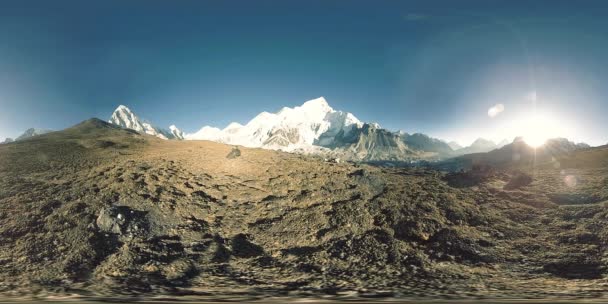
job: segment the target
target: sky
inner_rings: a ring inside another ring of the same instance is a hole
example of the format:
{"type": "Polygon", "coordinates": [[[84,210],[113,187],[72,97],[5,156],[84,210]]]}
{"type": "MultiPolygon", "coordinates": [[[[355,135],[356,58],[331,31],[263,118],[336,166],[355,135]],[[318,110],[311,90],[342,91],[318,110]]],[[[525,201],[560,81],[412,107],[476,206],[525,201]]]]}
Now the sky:
{"type": "Polygon", "coordinates": [[[91,117],[107,119],[118,105],[125,104],[140,116],[164,127],[174,124],[189,134],[206,125],[222,127],[233,121],[245,123],[261,111],[275,112],[285,106],[292,107],[323,95],[333,108],[354,113],[360,120],[379,123],[384,128],[412,133],[419,132],[465,145],[480,137],[497,141],[518,136],[559,136],[596,145],[608,143],[608,62],[608,3],[604,1],[337,1],[190,0],[170,1],[144,0],[66,1],[0,0],[0,139],[17,136],[29,127],[59,130],[91,117]]]}

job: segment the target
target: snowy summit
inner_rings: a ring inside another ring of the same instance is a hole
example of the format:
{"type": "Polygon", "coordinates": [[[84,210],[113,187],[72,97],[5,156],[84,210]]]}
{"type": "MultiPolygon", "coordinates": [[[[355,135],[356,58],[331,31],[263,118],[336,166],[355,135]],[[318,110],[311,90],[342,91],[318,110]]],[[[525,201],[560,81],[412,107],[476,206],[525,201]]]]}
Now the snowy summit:
{"type": "Polygon", "coordinates": [[[285,107],[276,113],[262,112],[244,125],[234,122],[223,129],[207,126],[201,128],[198,132],[186,135],[186,139],[195,140],[211,140],[228,144],[241,145],[249,147],[260,147],[272,149],[280,149],[288,151],[298,149],[305,149],[314,145],[325,145],[330,143],[339,132],[348,133],[354,127],[360,127],[362,124],[353,114],[334,110],[322,96],[306,102],[299,106],[293,108],[285,107]]]}
{"type": "Polygon", "coordinates": [[[168,130],[156,127],[150,123],[140,119],[140,118],[127,107],[123,105],[119,105],[113,113],[110,120],[108,122],[118,125],[122,127],[134,130],[140,133],[146,134],[158,137],[162,139],[184,139],[183,132],[173,125],[168,130]]]}

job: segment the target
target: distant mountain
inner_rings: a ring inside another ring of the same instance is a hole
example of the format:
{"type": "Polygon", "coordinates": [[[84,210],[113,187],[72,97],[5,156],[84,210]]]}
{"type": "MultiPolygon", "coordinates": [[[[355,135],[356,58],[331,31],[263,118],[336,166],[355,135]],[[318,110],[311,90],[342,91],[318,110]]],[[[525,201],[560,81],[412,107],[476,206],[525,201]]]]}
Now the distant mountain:
{"type": "Polygon", "coordinates": [[[329,146],[333,145],[334,138],[338,135],[346,136],[354,129],[363,125],[353,114],[334,110],[323,97],[305,102],[302,106],[291,108],[285,107],[276,113],[262,112],[245,125],[232,123],[223,129],[207,126],[201,128],[198,132],[186,135],[186,139],[195,140],[210,140],[230,144],[289,151],[307,149],[313,146],[329,146]]]}
{"type": "Polygon", "coordinates": [[[452,154],[453,150],[448,143],[438,139],[432,138],[427,135],[421,133],[409,134],[406,133],[402,135],[403,142],[412,150],[417,150],[427,152],[433,152],[443,156],[447,156],[452,154]]]}
{"type": "MultiPolygon", "coordinates": [[[[455,158],[449,162],[457,163],[461,168],[469,168],[476,165],[487,165],[496,167],[517,166],[531,166],[554,162],[557,157],[562,157],[576,151],[587,149],[588,146],[576,144],[564,138],[557,138],[548,140],[544,145],[534,148],[530,146],[519,136],[513,142],[498,149],[483,153],[468,154],[455,158]]],[[[555,163],[556,168],[560,166],[560,163],[555,163]]]]}
{"type": "Polygon", "coordinates": [[[305,153],[324,154],[354,160],[388,160],[401,161],[431,157],[444,157],[452,154],[452,150],[447,143],[420,133],[412,134],[401,132],[392,132],[382,128],[376,123],[364,123],[359,120],[351,113],[334,110],[323,97],[304,102],[301,106],[291,108],[285,107],[276,113],[262,112],[244,125],[234,122],[223,129],[209,126],[202,127],[198,132],[186,135],[185,138],[191,140],[209,140],[229,144],[305,153]]]}
{"type": "Polygon", "coordinates": [[[455,141],[450,141],[449,143],[448,141],[448,146],[453,150],[455,151],[463,148],[460,144],[455,141]]]}
{"type": "Polygon", "coordinates": [[[21,135],[14,140],[17,141],[18,141],[26,139],[32,137],[37,136],[48,133],[53,132],[53,130],[43,129],[33,128],[29,128],[31,129],[28,129],[21,135]]]}
{"type": "Polygon", "coordinates": [[[10,143],[14,141],[12,138],[8,138],[8,137],[1,143],[5,144],[6,143],[10,143]]]}
{"type": "Polygon", "coordinates": [[[131,129],[143,134],[153,135],[162,139],[184,139],[184,133],[174,126],[175,125],[170,126],[169,130],[156,127],[150,123],[141,119],[136,115],[127,107],[123,105],[119,105],[113,113],[110,120],[107,122],[120,126],[124,128],[131,129]]]}
{"type": "Polygon", "coordinates": [[[404,142],[401,134],[383,129],[376,124],[372,124],[364,123],[362,126],[353,128],[350,132],[341,132],[334,137],[331,144],[324,147],[331,149],[334,155],[353,160],[378,161],[402,161],[418,159],[422,156],[422,152],[410,149],[404,142]]]}
{"type": "Polygon", "coordinates": [[[588,144],[583,142],[579,143],[577,143],[576,146],[581,149],[591,148],[592,147],[588,144]]]}
{"type": "Polygon", "coordinates": [[[501,148],[511,143],[512,142],[506,139],[504,139],[498,143],[496,148],[501,148]]]}
{"type": "Polygon", "coordinates": [[[173,138],[183,140],[185,135],[184,132],[179,129],[174,125],[172,125],[169,127],[169,131],[173,137],[173,138]]]}
{"type": "Polygon", "coordinates": [[[505,139],[501,141],[501,142],[497,144],[490,140],[479,138],[473,142],[470,146],[455,150],[455,155],[463,155],[468,154],[488,152],[493,150],[498,149],[510,143],[510,142],[505,139]]]}

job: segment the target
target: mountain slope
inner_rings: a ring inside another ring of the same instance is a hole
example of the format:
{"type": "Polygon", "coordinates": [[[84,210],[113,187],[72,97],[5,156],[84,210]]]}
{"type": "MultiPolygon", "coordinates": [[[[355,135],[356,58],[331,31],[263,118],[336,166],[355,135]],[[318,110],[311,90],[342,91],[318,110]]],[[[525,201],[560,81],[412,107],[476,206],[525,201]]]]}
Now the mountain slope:
{"type": "Polygon", "coordinates": [[[109,121],[111,123],[115,124],[124,128],[131,129],[143,134],[146,134],[158,137],[162,139],[184,139],[184,133],[174,126],[175,125],[170,126],[169,130],[156,127],[150,123],[142,120],[126,106],[120,104],[113,113],[109,121]]]}
{"type": "Polygon", "coordinates": [[[427,152],[433,152],[439,155],[444,156],[452,155],[453,151],[449,144],[441,140],[429,137],[430,136],[421,133],[409,134],[405,133],[402,136],[404,142],[410,149],[422,151],[427,152]]]}
{"type": "Polygon", "coordinates": [[[405,161],[415,159],[421,156],[419,152],[411,149],[405,144],[399,134],[380,128],[375,124],[369,124],[365,123],[360,127],[353,128],[350,132],[341,132],[334,137],[332,143],[324,147],[332,149],[335,155],[350,160],[379,161],[405,161]]]}

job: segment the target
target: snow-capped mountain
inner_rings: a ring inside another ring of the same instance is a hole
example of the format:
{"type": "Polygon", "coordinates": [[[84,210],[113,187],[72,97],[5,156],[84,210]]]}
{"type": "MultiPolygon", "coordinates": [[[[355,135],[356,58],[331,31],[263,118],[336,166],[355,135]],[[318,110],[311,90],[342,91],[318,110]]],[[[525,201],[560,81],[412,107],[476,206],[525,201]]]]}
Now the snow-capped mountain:
{"type": "Polygon", "coordinates": [[[233,122],[223,129],[207,126],[201,128],[198,132],[186,135],[186,139],[197,140],[210,140],[230,144],[290,151],[305,149],[315,146],[331,146],[337,134],[347,134],[355,128],[360,128],[363,124],[353,114],[334,110],[323,97],[304,102],[301,106],[291,108],[285,107],[276,113],[262,112],[244,125],[233,122]]]}
{"type": "Polygon", "coordinates": [[[174,125],[171,125],[169,128],[169,130],[172,136],[176,139],[184,139],[184,132],[182,131],[174,125]]]}
{"type": "Polygon", "coordinates": [[[48,133],[53,132],[53,130],[43,129],[33,128],[29,128],[31,129],[28,129],[21,135],[14,140],[17,141],[18,141],[26,139],[32,137],[45,134],[48,133]]]}
{"type": "Polygon", "coordinates": [[[170,126],[169,130],[165,129],[159,128],[146,121],[142,120],[127,107],[123,105],[119,105],[113,113],[110,120],[108,122],[118,125],[122,127],[134,130],[140,133],[151,135],[164,139],[184,139],[184,135],[182,131],[178,129],[175,125],[170,126]]]}
{"type": "Polygon", "coordinates": [[[359,120],[351,113],[334,110],[323,97],[304,102],[301,106],[291,108],[285,107],[276,113],[262,112],[244,125],[233,122],[223,129],[209,126],[205,126],[195,133],[186,135],[185,138],[191,140],[209,140],[229,144],[270,149],[278,149],[291,152],[320,154],[347,159],[375,161],[387,160],[396,161],[406,161],[423,158],[439,158],[449,156],[453,152],[446,142],[421,134],[409,134],[400,131],[394,132],[381,128],[378,123],[364,123],[359,120]]]}

